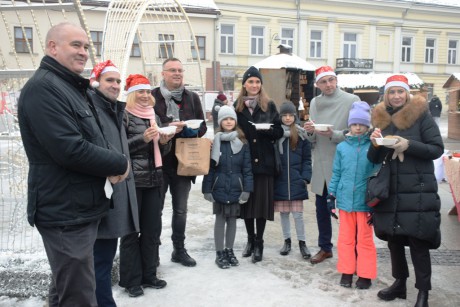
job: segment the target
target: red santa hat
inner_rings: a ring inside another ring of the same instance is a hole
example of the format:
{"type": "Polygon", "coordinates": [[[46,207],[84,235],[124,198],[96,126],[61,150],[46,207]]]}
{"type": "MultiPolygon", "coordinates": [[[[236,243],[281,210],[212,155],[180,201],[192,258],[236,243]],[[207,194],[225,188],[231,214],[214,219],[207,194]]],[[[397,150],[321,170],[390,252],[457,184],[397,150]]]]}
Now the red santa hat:
{"type": "Polygon", "coordinates": [[[151,90],[151,87],[149,79],[144,76],[140,74],[130,74],[126,80],[125,90],[126,90],[128,94],[134,91],[143,89],[150,90],[151,90]]]}
{"type": "Polygon", "coordinates": [[[410,88],[408,83],[408,79],[403,75],[394,75],[387,78],[386,83],[384,89],[385,92],[391,87],[397,86],[402,87],[408,91],[410,91],[410,88]]]}
{"type": "Polygon", "coordinates": [[[94,66],[94,67],[90,76],[90,83],[93,88],[97,88],[100,85],[98,81],[101,75],[107,72],[111,71],[116,72],[120,72],[116,66],[115,66],[111,60],[106,60],[108,61],[101,62],[94,66]]]}
{"type": "Polygon", "coordinates": [[[315,73],[316,75],[315,82],[318,82],[322,77],[329,76],[336,76],[336,75],[332,67],[328,66],[322,66],[317,69],[316,69],[315,73]]]}

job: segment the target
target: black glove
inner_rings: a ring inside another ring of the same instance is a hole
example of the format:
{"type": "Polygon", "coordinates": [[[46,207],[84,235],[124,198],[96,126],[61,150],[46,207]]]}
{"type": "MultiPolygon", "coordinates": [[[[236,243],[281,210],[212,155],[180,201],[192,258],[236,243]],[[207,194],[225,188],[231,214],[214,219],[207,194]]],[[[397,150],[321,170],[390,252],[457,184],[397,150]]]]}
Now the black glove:
{"type": "Polygon", "coordinates": [[[335,202],[336,198],[331,194],[330,193],[327,197],[327,204],[328,210],[333,218],[338,219],[338,217],[335,212],[336,212],[336,206],[335,202]]]}

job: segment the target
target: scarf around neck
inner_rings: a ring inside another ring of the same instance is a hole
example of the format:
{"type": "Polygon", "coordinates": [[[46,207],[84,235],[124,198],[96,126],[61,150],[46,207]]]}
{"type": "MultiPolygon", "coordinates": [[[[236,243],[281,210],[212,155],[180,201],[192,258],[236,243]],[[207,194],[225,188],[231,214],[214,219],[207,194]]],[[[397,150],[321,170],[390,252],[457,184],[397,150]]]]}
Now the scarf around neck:
{"type": "Polygon", "coordinates": [[[248,109],[251,114],[251,116],[258,103],[259,97],[259,95],[255,95],[257,96],[243,96],[243,100],[245,105],[248,109]]]}
{"type": "Polygon", "coordinates": [[[215,135],[212,147],[211,155],[211,159],[215,161],[217,166],[219,162],[219,160],[221,153],[221,149],[220,151],[222,141],[226,141],[230,142],[231,148],[233,154],[236,154],[241,151],[241,150],[243,146],[243,142],[238,138],[238,134],[236,130],[231,132],[219,132],[215,135]]]}
{"type": "MultiPolygon", "coordinates": [[[[284,131],[284,133],[282,137],[278,140],[278,146],[280,154],[283,154],[284,150],[283,149],[283,143],[286,138],[290,138],[291,133],[290,128],[291,127],[283,124],[281,125],[284,131]]],[[[304,129],[298,125],[295,125],[296,128],[299,136],[302,140],[305,140],[306,136],[306,132],[305,129],[304,129]]]]}
{"type": "Polygon", "coordinates": [[[171,91],[166,87],[164,80],[163,79],[160,83],[160,91],[165,100],[167,109],[166,111],[166,115],[167,117],[172,119],[172,121],[178,121],[180,120],[179,113],[179,107],[176,101],[181,103],[183,94],[184,88],[182,85],[179,89],[175,89],[171,91]]]}
{"type": "MultiPolygon", "coordinates": [[[[126,110],[131,114],[139,118],[145,119],[149,119],[151,128],[156,124],[154,108],[150,106],[145,107],[135,103],[134,107],[126,106],[126,110]]],[[[162,167],[162,159],[159,147],[159,134],[153,137],[154,160],[154,167],[162,167]]]]}

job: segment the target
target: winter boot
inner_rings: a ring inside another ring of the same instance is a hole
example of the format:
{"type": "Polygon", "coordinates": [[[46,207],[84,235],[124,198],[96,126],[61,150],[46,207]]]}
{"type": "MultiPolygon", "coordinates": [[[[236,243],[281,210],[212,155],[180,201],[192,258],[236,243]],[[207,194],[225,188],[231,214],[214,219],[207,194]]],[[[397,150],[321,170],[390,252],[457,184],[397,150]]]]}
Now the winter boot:
{"type": "Polygon", "coordinates": [[[388,301],[394,300],[396,298],[406,299],[407,293],[406,283],[406,279],[396,279],[395,281],[390,287],[380,290],[377,294],[378,297],[383,300],[388,301]]]}
{"type": "Polygon", "coordinates": [[[216,258],[215,262],[219,268],[224,269],[226,269],[230,267],[230,265],[227,260],[226,257],[226,255],[224,251],[216,251],[216,258]]]}
{"type": "Polygon", "coordinates": [[[302,257],[307,260],[311,258],[311,254],[307,246],[306,245],[305,241],[299,241],[299,246],[302,257]]]}
{"type": "Polygon", "coordinates": [[[428,291],[420,290],[419,290],[417,298],[417,303],[416,301],[415,307],[428,307],[428,301],[429,293],[428,291]]]}
{"type": "Polygon", "coordinates": [[[239,264],[239,262],[234,254],[233,249],[230,249],[226,248],[225,250],[226,258],[230,265],[233,266],[238,266],[239,264]]]}
{"type": "Polygon", "coordinates": [[[248,236],[248,241],[246,246],[242,254],[242,257],[250,257],[252,254],[254,250],[254,243],[255,235],[250,235],[252,236],[248,236]]]}
{"type": "Polygon", "coordinates": [[[144,280],[142,283],[142,287],[144,288],[148,288],[161,289],[165,287],[166,287],[167,283],[166,281],[159,279],[155,276],[154,276],[148,280],[144,280]]]}
{"type": "Polygon", "coordinates": [[[189,267],[193,267],[196,266],[196,262],[193,258],[188,255],[187,251],[184,246],[184,242],[178,243],[174,242],[174,249],[171,256],[171,261],[173,262],[180,263],[185,266],[189,267]]]}
{"type": "Polygon", "coordinates": [[[291,250],[291,240],[292,239],[288,238],[287,239],[286,238],[283,246],[280,251],[280,255],[284,255],[282,256],[288,255],[291,250]]]}
{"type": "Polygon", "coordinates": [[[263,240],[255,239],[254,244],[254,251],[252,257],[252,262],[254,263],[258,262],[262,260],[264,246],[263,245],[264,241],[263,240]]]}
{"type": "Polygon", "coordinates": [[[353,274],[342,274],[342,276],[340,282],[340,286],[347,288],[351,288],[352,282],[353,274]]]}
{"type": "Polygon", "coordinates": [[[359,289],[369,289],[372,284],[371,279],[359,277],[356,283],[356,287],[359,289]]]}

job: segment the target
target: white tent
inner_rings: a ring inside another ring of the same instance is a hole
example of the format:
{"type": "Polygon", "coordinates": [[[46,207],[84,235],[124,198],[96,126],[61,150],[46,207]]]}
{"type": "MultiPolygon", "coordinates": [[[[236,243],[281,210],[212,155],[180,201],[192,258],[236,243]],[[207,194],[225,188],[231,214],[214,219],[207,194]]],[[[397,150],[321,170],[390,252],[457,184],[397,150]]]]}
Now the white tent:
{"type": "Polygon", "coordinates": [[[258,62],[254,66],[259,69],[263,68],[272,69],[291,68],[304,70],[305,71],[315,71],[316,67],[303,59],[293,54],[279,53],[280,54],[273,55],[258,62]]]}

